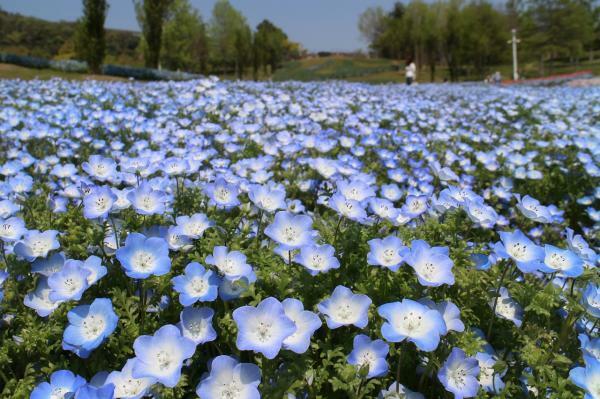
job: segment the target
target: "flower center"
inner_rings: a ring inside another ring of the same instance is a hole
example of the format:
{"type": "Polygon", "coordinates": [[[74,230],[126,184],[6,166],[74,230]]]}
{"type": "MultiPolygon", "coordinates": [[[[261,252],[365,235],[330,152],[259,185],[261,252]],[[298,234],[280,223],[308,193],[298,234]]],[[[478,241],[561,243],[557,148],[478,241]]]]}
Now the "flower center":
{"type": "Polygon", "coordinates": [[[104,319],[98,315],[90,315],[84,319],[82,325],[82,331],[85,337],[90,340],[95,339],[100,336],[103,332],[106,324],[104,319]]]}
{"type": "Polygon", "coordinates": [[[207,288],[207,286],[206,282],[203,278],[195,276],[189,283],[190,291],[198,296],[202,295],[206,292],[207,288]]]}
{"type": "Polygon", "coordinates": [[[153,255],[145,251],[137,251],[133,257],[133,262],[132,262],[136,269],[144,271],[151,270],[154,265],[155,260],[153,255]]]}
{"type": "Polygon", "coordinates": [[[156,355],[156,359],[160,370],[168,370],[171,366],[173,364],[173,360],[172,355],[165,351],[159,351],[156,355]]]}
{"type": "Polygon", "coordinates": [[[256,337],[259,341],[263,343],[268,341],[271,339],[272,335],[272,327],[273,329],[272,323],[264,321],[259,321],[255,329],[255,333],[256,337]]]}

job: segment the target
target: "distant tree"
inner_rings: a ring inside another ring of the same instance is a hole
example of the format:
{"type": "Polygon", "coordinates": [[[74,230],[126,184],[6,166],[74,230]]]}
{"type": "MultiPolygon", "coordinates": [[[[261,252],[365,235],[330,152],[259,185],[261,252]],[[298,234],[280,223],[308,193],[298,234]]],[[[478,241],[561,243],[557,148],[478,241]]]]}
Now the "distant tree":
{"type": "Polygon", "coordinates": [[[361,34],[366,41],[370,43],[376,42],[385,29],[384,23],[385,13],[381,7],[370,7],[361,14],[359,18],[358,27],[361,34]]]}
{"type": "Polygon", "coordinates": [[[285,58],[290,55],[288,52],[290,48],[287,36],[283,30],[276,26],[268,20],[264,20],[257,26],[253,46],[255,74],[258,67],[262,66],[264,71],[263,74],[268,75],[267,68],[269,66],[271,74],[278,68],[285,58]]]}
{"type": "Polygon", "coordinates": [[[521,36],[527,53],[537,56],[540,64],[540,73],[545,73],[545,63],[560,58],[566,58],[573,62],[577,62],[587,47],[592,46],[594,39],[594,19],[593,10],[590,3],[582,0],[530,0],[526,2],[525,9],[521,17],[521,36]]]}
{"type": "Polygon", "coordinates": [[[209,41],[211,62],[214,68],[223,72],[233,70],[237,75],[244,68],[244,64],[251,52],[251,32],[244,16],[230,4],[228,0],[218,0],[215,4],[212,11],[212,16],[209,27],[209,41]]]}
{"type": "Polygon", "coordinates": [[[139,24],[142,30],[144,41],[144,46],[143,46],[145,66],[151,68],[155,68],[159,67],[160,55],[162,44],[163,26],[168,16],[173,0],[133,0],[139,24]]]}
{"type": "Polygon", "coordinates": [[[208,46],[205,26],[199,13],[193,8],[188,0],[175,0],[172,5],[169,13],[169,17],[164,26],[163,32],[161,58],[161,65],[169,69],[205,73],[207,68],[208,46]]]}
{"type": "Polygon", "coordinates": [[[105,56],[106,49],[106,45],[104,25],[108,8],[108,4],[106,0],[83,0],[83,16],[80,20],[78,29],[76,35],[76,52],[78,57],[86,61],[91,72],[94,73],[99,73],[102,62],[105,56]]]}

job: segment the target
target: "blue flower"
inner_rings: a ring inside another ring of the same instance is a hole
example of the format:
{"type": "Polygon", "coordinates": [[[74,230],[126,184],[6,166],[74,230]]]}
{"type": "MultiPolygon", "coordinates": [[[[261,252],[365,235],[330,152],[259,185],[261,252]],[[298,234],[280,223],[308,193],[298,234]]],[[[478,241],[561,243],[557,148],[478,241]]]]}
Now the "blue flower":
{"type": "Polygon", "coordinates": [[[424,241],[420,240],[416,240],[411,243],[411,248],[405,258],[406,263],[410,265],[416,273],[420,284],[426,286],[437,287],[445,284],[452,285],[455,281],[452,271],[453,266],[453,262],[448,255],[449,251],[447,247],[431,247],[424,241]]]}
{"type": "Polygon", "coordinates": [[[177,226],[181,227],[181,230],[184,234],[193,239],[197,239],[201,237],[204,232],[210,227],[214,226],[214,222],[210,221],[205,214],[201,213],[197,213],[190,216],[180,216],[176,218],[177,226]]]}
{"type": "Polygon", "coordinates": [[[539,201],[527,195],[522,198],[519,194],[515,194],[515,198],[517,199],[517,207],[522,214],[526,217],[534,221],[541,223],[551,223],[553,220],[552,216],[548,208],[542,205],[541,205],[539,201]]]}
{"type": "Polygon", "coordinates": [[[116,165],[114,160],[110,158],[106,158],[99,155],[91,155],[87,162],[82,163],[82,168],[89,176],[94,178],[100,181],[113,180],[117,174],[116,165]]]}
{"type": "Polygon", "coordinates": [[[428,197],[423,195],[419,196],[409,195],[407,197],[405,205],[403,205],[400,211],[402,215],[412,219],[421,215],[427,210],[427,205],[428,197]]]}
{"type": "Polygon", "coordinates": [[[592,357],[587,357],[585,360],[585,367],[579,367],[572,369],[569,373],[569,377],[573,382],[577,386],[585,391],[585,395],[584,399],[598,399],[600,392],[600,360],[592,357]]]}
{"type": "Polygon", "coordinates": [[[561,249],[551,245],[547,244],[544,246],[545,254],[544,262],[540,270],[549,273],[557,273],[557,276],[562,277],[569,277],[574,278],[583,274],[583,262],[581,258],[572,251],[565,249],[561,249]]]}
{"type": "Polygon", "coordinates": [[[394,272],[398,270],[401,264],[404,260],[404,256],[408,254],[408,248],[404,246],[400,238],[393,235],[391,235],[382,239],[373,239],[369,241],[370,251],[367,256],[367,262],[369,265],[373,265],[385,267],[394,272]]]}
{"type": "Polygon", "coordinates": [[[63,349],[72,351],[82,358],[87,358],[92,351],[102,344],[105,339],[113,333],[116,328],[118,321],[118,317],[114,311],[112,305],[111,300],[106,298],[97,298],[89,305],[80,305],[68,312],[67,316],[69,323],[63,334],[63,349]]]}
{"type": "Polygon", "coordinates": [[[239,193],[239,189],[237,185],[231,184],[221,177],[219,177],[212,183],[205,184],[204,192],[209,198],[209,203],[223,209],[230,209],[239,205],[240,203],[238,197],[239,193]]]}
{"type": "Polygon", "coordinates": [[[584,290],[581,301],[584,307],[589,314],[596,318],[600,318],[600,286],[589,283],[584,290]]]}
{"type": "Polygon", "coordinates": [[[268,226],[264,231],[266,235],[279,244],[286,250],[298,249],[312,242],[313,237],[312,220],[308,215],[298,215],[285,211],[280,211],[276,213],[273,223],[268,226]]]}
{"type": "Polygon", "coordinates": [[[209,374],[201,380],[196,390],[196,394],[202,398],[223,398],[230,397],[238,399],[260,399],[260,394],[258,389],[261,379],[261,372],[258,366],[250,363],[241,363],[229,356],[223,355],[215,358],[209,363],[209,374]]]}
{"type": "Polygon", "coordinates": [[[368,323],[368,310],[372,302],[368,296],[363,294],[354,294],[349,288],[339,285],[334,290],[331,297],[320,302],[317,306],[318,310],[326,316],[326,323],[330,329],[335,329],[342,326],[353,325],[360,328],[366,327],[368,323]]]}
{"type": "Polygon", "coordinates": [[[337,269],[340,265],[339,261],[335,256],[335,249],[330,245],[326,244],[322,245],[314,244],[309,244],[301,247],[300,252],[293,260],[306,268],[310,274],[314,276],[320,273],[324,273],[332,269],[337,269]]]}
{"type": "Polygon", "coordinates": [[[231,281],[235,281],[245,277],[248,281],[252,282],[256,280],[256,277],[252,268],[252,266],[246,263],[246,256],[239,251],[229,251],[227,247],[223,246],[217,246],[213,248],[213,254],[206,257],[205,262],[207,264],[215,266],[221,274],[231,281]]]}
{"type": "Polygon", "coordinates": [[[508,291],[505,287],[501,287],[499,291],[499,296],[497,300],[492,299],[489,303],[492,308],[494,307],[494,303],[496,303],[495,314],[500,317],[513,322],[517,327],[521,326],[524,314],[522,307],[511,297],[508,291]]]}
{"type": "Polygon", "coordinates": [[[242,277],[236,280],[231,280],[226,278],[221,280],[219,287],[219,296],[223,301],[228,301],[239,298],[243,292],[247,290],[250,284],[254,283],[256,281],[256,277],[253,273],[250,278],[246,277],[242,277]]]}
{"type": "Polygon", "coordinates": [[[217,338],[217,334],[212,325],[212,319],[214,315],[214,311],[207,307],[198,308],[190,307],[186,307],[180,314],[180,323],[178,323],[182,336],[190,339],[197,345],[207,342],[213,341],[217,338]]]}
{"type": "Polygon", "coordinates": [[[455,304],[450,301],[443,301],[437,304],[428,298],[421,298],[418,302],[427,306],[431,309],[436,310],[441,314],[444,320],[445,325],[446,329],[443,333],[444,335],[450,331],[463,332],[465,328],[463,323],[460,318],[460,310],[455,304]]]}
{"type": "Polygon", "coordinates": [[[484,203],[482,199],[473,201],[467,199],[464,207],[470,219],[476,224],[484,228],[491,228],[497,223],[498,219],[498,215],[494,209],[490,206],[484,203]]]}
{"type": "Polygon", "coordinates": [[[593,249],[590,248],[588,243],[585,241],[581,235],[575,235],[573,229],[566,228],[567,238],[567,242],[570,249],[575,252],[584,259],[592,261],[596,259],[596,254],[593,249]]]}
{"type": "Polygon", "coordinates": [[[443,317],[439,312],[419,303],[409,299],[405,299],[400,302],[387,303],[377,308],[378,312],[386,321],[381,328],[382,335],[388,342],[401,342],[407,340],[414,343],[418,349],[428,352],[435,350],[440,342],[440,335],[444,334],[447,330],[443,317]]]}
{"type": "Polygon", "coordinates": [[[353,339],[353,349],[348,358],[348,363],[355,366],[360,369],[364,367],[368,368],[367,378],[379,377],[387,374],[388,368],[388,364],[386,360],[389,350],[389,345],[382,340],[378,339],[372,341],[367,335],[359,334],[353,339]]]}
{"type": "Polygon", "coordinates": [[[184,306],[189,306],[199,301],[213,301],[217,298],[220,281],[219,277],[211,270],[206,270],[203,266],[196,262],[192,262],[186,266],[184,275],[177,276],[172,279],[175,291],[179,292],[179,302],[184,306]]]}
{"type": "Polygon", "coordinates": [[[90,384],[86,384],[79,388],[75,394],[74,399],[113,399],[114,397],[115,385],[111,384],[104,385],[100,387],[96,387],[90,384]]]}
{"type": "Polygon", "coordinates": [[[126,237],[125,245],[116,251],[116,257],[124,268],[127,276],[137,279],[144,279],[152,275],[160,276],[169,272],[171,265],[171,261],[169,257],[169,251],[167,242],[163,238],[153,237],[148,238],[140,233],[131,233],[126,237]]]}
{"type": "Polygon", "coordinates": [[[50,382],[43,382],[34,388],[29,399],[46,399],[65,398],[72,397],[79,388],[87,383],[84,378],[75,374],[68,370],[57,370],[50,377],[50,382]]]}
{"type": "Polygon", "coordinates": [[[110,384],[115,385],[114,398],[140,399],[145,396],[150,387],[156,382],[156,379],[152,377],[136,378],[132,375],[134,365],[136,362],[136,358],[128,359],[121,371],[112,371],[106,378],[105,384],[110,384]]]}
{"type": "Polygon", "coordinates": [[[54,301],[50,299],[51,288],[48,285],[47,278],[43,277],[39,279],[35,290],[26,295],[23,302],[25,306],[35,310],[38,315],[42,317],[45,317],[52,313],[63,301],[54,301]]]}
{"type": "Polygon", "coordinates": [[[362,223],[367,219],[367,214],[365,210],[363,205],[357,200],[345,197],[342,193],[336,192],[329,198],[328,202],[328,206],[335,211],[341,216],[345,217],[349,219],[357,222],[362,223]]]}
{"type": "Polygon", "coordinates": [[[254,184],[249,187],[248,192],[248,196],[249,198],[255,206],[264,211],[271,213],[279,209],[286,209],[286,204],[285,199],[286,195],[285,190],[282,186],[266,185],[262,185],[254,184]]]}
{"type": "Polygon", "coordinates": [[[453,393],[456,399],[468,398],[476,396],[480,386],[477,378],[480,370],[477,359],[466,357],[465,352],[458,348],[453,348],[451,353],[444,363],[442,367],[438,372],[438,378],[446,390],[453,393]]]}
{"type": "Polygon", "coordinates": [[[138,337],[133,344],[136,360],[133,366],[132,376],[135,378],[151,377],[169,388],[176,386],[180,379],[183,362],[193,356],[197,345],[191,340],[182,336],[179,329],[173,325],[165,325],[155,332],[154,336],[143,335],[138,337]]]}
{"type": "Polygon", "coordinates": [[[138,214],[147,215],[163,214],[165,211],[165,203],[167,202],[168,198],[167,194],[162,191],[154,190],[148,182],[144,182],[138,187],[127,194],[127,198],[131,203],[138,214]]]}
{"type": "Polygon", "coordinates": [[[600,337],[590,339],[586,334],[579,334],[578,337],[581,345],[581,349],[585,358],[587,356],[597,358],[595,359],[600,360],[600,337]]]}
{"type": "Polygon", "coordinates": [[[12,217],[5,220],[0,220],[0,240],[7,242],[12,242],[20,240],[27,230],[25,226],[25,222],[21,219],[17,217],[12,217]]]}
{"type": "Polygon", "coordinates": [[[75,261],[73,262],[65,262],[64,266],[57,272],[48,277],[48,285],[51,290],[49,295],[49,299],[54,302],[59,301],[80,300],[85,290],[89,287],[88,278],[91,274],[90,270],[83,268],[82,262],[75,261]]]}
{"type": "Polygon", "coordinates": [[[506,373],[506,369],[499,372],[494,368],[498,360],[495,356],[484,352],[478,352],[475,357],[477,359],[480,370],[479,379],[479,383],[486,392],[496,394],[500,393],[504,388],[505,384],[502,378],[506,373]]]}
{"type": "Polygon", "coordinates": [[[283,306],[277,299],[270,297],[260,302],[257,307],[245,306],[236,309],[232,314],[238,328],[236,344],[240,350],[251,350],[261,353],[268,359],[273,359],[279,352],[285,339],[291,335],[296,331],[296,327],[294,323],[290,318],[286,316],[283,306]]]}
{"type": "Polygon", "coordinates": [[[394,382],[386,389],[381,390],[378,396],[378,399],[425,399],[425,397],[421,394],[410,390],[403,386],[404,385],[394,382]]]}
{"type": "Polygon", "coordinates": [[[105,219],[112,209],[113,205],[117,199],[117,196],[112,192],[111,188],[104,186],[102,187],[98,186],[93,188],[91,192],[83,198],[83,213],[85,218],[92,219],[105,219]]]}
{"type": "Polygon", "coordinates": [[[300,354],[306,352],[310,345],[311,338],[315,331],[321,327],[322,323],[318,315],[310,311],[304,310],[304,307],[301,301],[291,298],[287,298],[282,303],[285,314],[294,324],[296,328],[295,332],[284,339],[283,344],[284,348],[300,354]]]}
{"type": "Polygon", "coordinates": [[[497,255],[502,258],[510,258],[514,260],[519,270],[525,273],[532,273],[538,270],[542,267],[542,261],[545,255],[544,249],[536,245],[518,229],[513,232],[499,232],[502,243],[495,243],[494,248],[497,255]]]}
{"type": "Polygon", "coordinates": [[[23,239],[17,242],[14,247],[14,253],[19,256],[31,262],[38,258],[43,258],[47,256],[50,251],[60,248],[60,245],[57,239],[58,231],[54,230],[49,230],[41,232],[37,230],[29,230],[24,235],[23,239]]]}

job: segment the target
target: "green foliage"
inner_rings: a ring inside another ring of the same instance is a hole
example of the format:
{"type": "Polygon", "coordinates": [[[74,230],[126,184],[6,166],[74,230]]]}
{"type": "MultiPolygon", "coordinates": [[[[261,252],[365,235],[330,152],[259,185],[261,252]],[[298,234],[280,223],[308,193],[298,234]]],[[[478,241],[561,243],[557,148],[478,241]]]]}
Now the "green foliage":
{"type": "Polygon", "coordinates": [[[77,29],[76,50],[79,58],[86,61],[92,73],[98,73],[105,55],[106,47],[104,24],[108,8],[108,4],[106,0],[83,0],[83,6],[84,14],[81,19],[79,28],[77,29]]]}
{"type": "Polygon", "coordinates": [[[145,66],[151,68],[158,68],[162,46],[163,26],[168,16],[173,0],[134,0],[135,7],[138,20],[142,29],[144,43],[143,47],[145,66]]]}
{"type": "Polygon", "coordinates": [[[208,43],[205,26],[199,13],[191,7],[189,0],[175,0],[172,6],[170,15],[164,26],[162,42],[163,46],[161,54],[161,65],[167,69],[176,70],[180,69],[185,71],[205,73],[207,71],[208,43]]]}

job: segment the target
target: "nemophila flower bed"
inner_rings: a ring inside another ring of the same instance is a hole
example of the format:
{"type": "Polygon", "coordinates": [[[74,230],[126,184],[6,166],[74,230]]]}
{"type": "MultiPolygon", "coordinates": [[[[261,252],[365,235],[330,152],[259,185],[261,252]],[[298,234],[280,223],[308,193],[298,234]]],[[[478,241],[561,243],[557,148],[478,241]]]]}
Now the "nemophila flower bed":
{"type": "Polygon", "coordinates": [[[286,84],[225,82],[210,79],[183,83],[117,83],[50,81],[0,82],[0,222],[1,266],[0,387],[5,398],[415,398],[521,397],[564,398],[600,398],[600,295],[597,256],[600,188],[600,89],[459,86],[373,86],[346,83],[286,84]]]}

